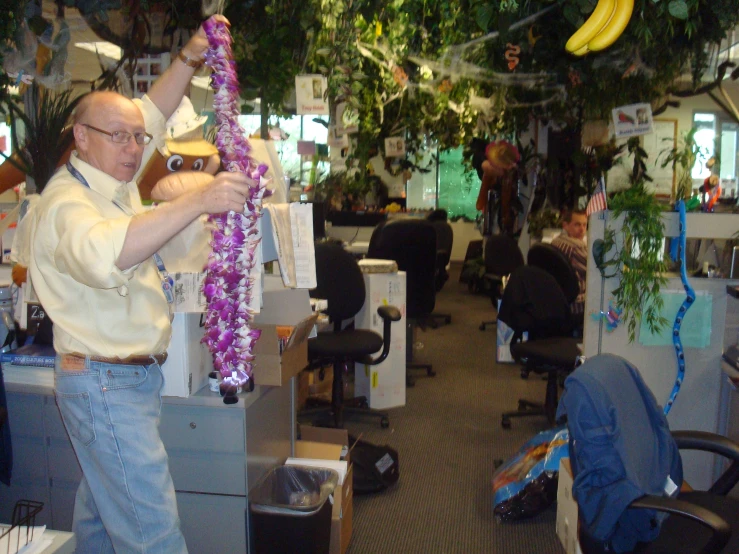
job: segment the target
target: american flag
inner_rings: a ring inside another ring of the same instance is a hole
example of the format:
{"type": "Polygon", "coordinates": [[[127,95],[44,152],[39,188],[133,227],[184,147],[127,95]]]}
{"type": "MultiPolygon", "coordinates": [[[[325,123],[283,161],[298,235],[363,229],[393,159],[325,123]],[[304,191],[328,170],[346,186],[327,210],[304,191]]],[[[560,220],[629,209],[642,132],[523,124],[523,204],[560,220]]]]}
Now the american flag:
{"type": "Polygon", "coordinates": [[[607,209],[607,202],[604,179],[603,180],[602,176],[596,187],[594,192],[589,201],[586,208],[586,215],[589,216],[593,213],[603,211],[607,209]]]}

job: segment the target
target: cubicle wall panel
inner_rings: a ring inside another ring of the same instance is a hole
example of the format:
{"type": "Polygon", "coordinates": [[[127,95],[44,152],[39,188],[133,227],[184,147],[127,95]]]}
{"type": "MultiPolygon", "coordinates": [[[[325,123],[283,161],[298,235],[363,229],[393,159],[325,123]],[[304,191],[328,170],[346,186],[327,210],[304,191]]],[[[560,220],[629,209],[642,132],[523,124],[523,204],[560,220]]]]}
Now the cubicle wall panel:
{"type": "Polygon", "coordinates": [[[189,551],[193,553],[247,553],[245,518],[247,502],[245,497],[232,496],[189,494],[177,492],[177,499],[182,531],[189,551]]]}
{"type": "Polygon", "coordinates": [[[30,439],[42,441],[44,436],[43,419],[43,413],[41,397],[37,395],[21,393],[7,393],[6,397],[8,413],[8,423],[13,441],[18,437],[25,437],[30,439]]]}
{"type": "MultiPolygon", "coordinates": [[[[739,282],[721,279],[691,278],[690,282],[699,297],[710,298],[711,302],[692,308],[694,315],[698,309],[705,315],[706,329],[710,320],[710,336],[701,347],[684,346],[686,372],[679,393],[668,415],[668,422],[672,430],[694,430],[724,433],[723,422],[728,406],[722,400],[721,388],[724,377],[720,362],[726,333],[736,335],[736,329],[727,331],[727,284],[739,282]]],[[[639,328],[634,342],[629,342],[627,327],[620,323],[615,330],[609,329],[603,320],[592,316],[609,310],[613,303],[613,290],[619,286],[619,278],[613,277],[603,280],[592,256],[593,241],[604,237],[605,222],[595,213],[589,219],[588,238],[589,245],[584,346],[584,355],[589,358],[599,353],[612,353],[622,356],[637,367],[660,405],[664,406],[669,398],[677,377],[677,362],[674,348],[671,344],[655,346],[641,343],[639,328]]],[[[707,488],[717,476],[720,464],[714,457],[694,452],[683,452],[682,457],[686,480],[697,489],[707,488]]],[[[688,237],[704,238],[716,233],[725,233],[725,217],[715,214],[688,214],[688,237]]],[[[667,285],[661,289],[663,293],[673,292],[683,297],[685,293],[680,277],[667,274],[667,285]]],[[[666,214],[664,218],[666,236],[674,236],[677,231],[676,214],[666,214]]],[[[677,312],[661,314],[668,319],[668,330],[672,327],[677,312]]],[[[608,222],[609,228],[619,228],[619,222],[608,222]]],[[[682,332],[696,331],[684,324],[682,332]]]]}
{"type": "Polygon", "coordinates": [[[0,483],[0,523],[11,522],[14,507],[17,501],[22,500],[31,500],[44,503],[44,507],[36,518],[36,525],[46,525],[52,528],[52,514],[51,505],[48,488],[42,483],[36,482],[34,483],[13,479],[11,488],[5,485],[0,483]]]}
{"type": "Polygon", "coordinates": [[[50,495],[52,510],[52,527],[54,530],[71,532],[72,528],[73,516],[76,493],[79,482],[70,482],[54,481],[53,485],[50,490],[50,495]]]}

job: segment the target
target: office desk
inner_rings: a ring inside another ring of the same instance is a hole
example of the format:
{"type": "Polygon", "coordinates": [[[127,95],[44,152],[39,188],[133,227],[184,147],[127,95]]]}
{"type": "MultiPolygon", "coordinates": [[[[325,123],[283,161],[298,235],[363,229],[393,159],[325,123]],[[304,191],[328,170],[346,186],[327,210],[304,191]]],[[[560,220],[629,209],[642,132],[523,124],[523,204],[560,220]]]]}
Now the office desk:
{"type": "MultiPolygon", "coordinates": [[[[256,386],[253,392],[239,394],[240,402],[225,406],[220,396],[205,387],[189,398],[164,397],[161,416],[160,433],[169,457],[169,464],[176,492],[182,531],[191,552],[248,552],[249,534],[247,512],[249,490],[260,477],[292,455],[294,430],[293,378],[289,386],[279,387],[256,386]]],[[[81,472],[53,396],[53,370],[46,368],[11,368],[4,371],[10,427],[13,441],[14,471],[11,488],[0,484],[0,520],[11,520],[13,506],[18,499],[27,498],[43,502],[44,506],[35,523],[57,530],[70,531],[76,490],[81,478],[81,472]]]]}

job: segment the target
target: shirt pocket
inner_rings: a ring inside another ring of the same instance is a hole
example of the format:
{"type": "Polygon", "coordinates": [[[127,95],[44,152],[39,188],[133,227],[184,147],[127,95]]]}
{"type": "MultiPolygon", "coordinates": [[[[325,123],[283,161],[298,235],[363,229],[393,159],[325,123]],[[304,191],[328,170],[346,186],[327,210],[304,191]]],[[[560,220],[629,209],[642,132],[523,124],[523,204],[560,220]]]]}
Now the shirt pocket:
{"type": "Polygon", "coordinates": [[[66,393],[56,392],[56,398],[64,424],[70,436],[77,440],[85,446],[90,446],[96,439],[96,435],[94,427],[94,418],[89,394],[88,392],[74,393],[66,393]]]}

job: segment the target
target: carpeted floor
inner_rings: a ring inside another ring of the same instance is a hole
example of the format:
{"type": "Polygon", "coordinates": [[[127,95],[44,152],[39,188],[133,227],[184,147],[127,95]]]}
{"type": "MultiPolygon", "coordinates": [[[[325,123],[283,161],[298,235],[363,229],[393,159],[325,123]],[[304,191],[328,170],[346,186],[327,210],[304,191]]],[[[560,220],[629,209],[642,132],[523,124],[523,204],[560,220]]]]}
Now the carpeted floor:
{"type": "Polygon", "coordinates": [[[401,476],[395,487],[376,495],[354,497],[353,539],[347,554],[560,554],[564,552],[555,534],[556,505],[534,518],[520,523],[498,523],[493,516],[491,478],[495,469],[493,460],[509,458],[527,440],[547,425],[542,417],[513,420],[512,430],[503,430],[499,424],[502,411],[516,409],[518,397],[543,399],[545,383],[534,376],[522,381],[517,366],[495,363],[495,326],[481,332],[478,323],[495,315],[487,297],[471,295],[457,280],[458,268],[437,298],[435,311],[452,313],[452,324],[418,333],[415,341],[423,343],[423,348],[415,350],[416,360],[432,362],[438,376],[429,379],[419,371],[415,387],[407,389],[406,407],[390,410],[390,429],[381,429],[379,424],[348,420],[346,426],[350,432],[376,444],[388,444],[398,450],[401,476]]]}

